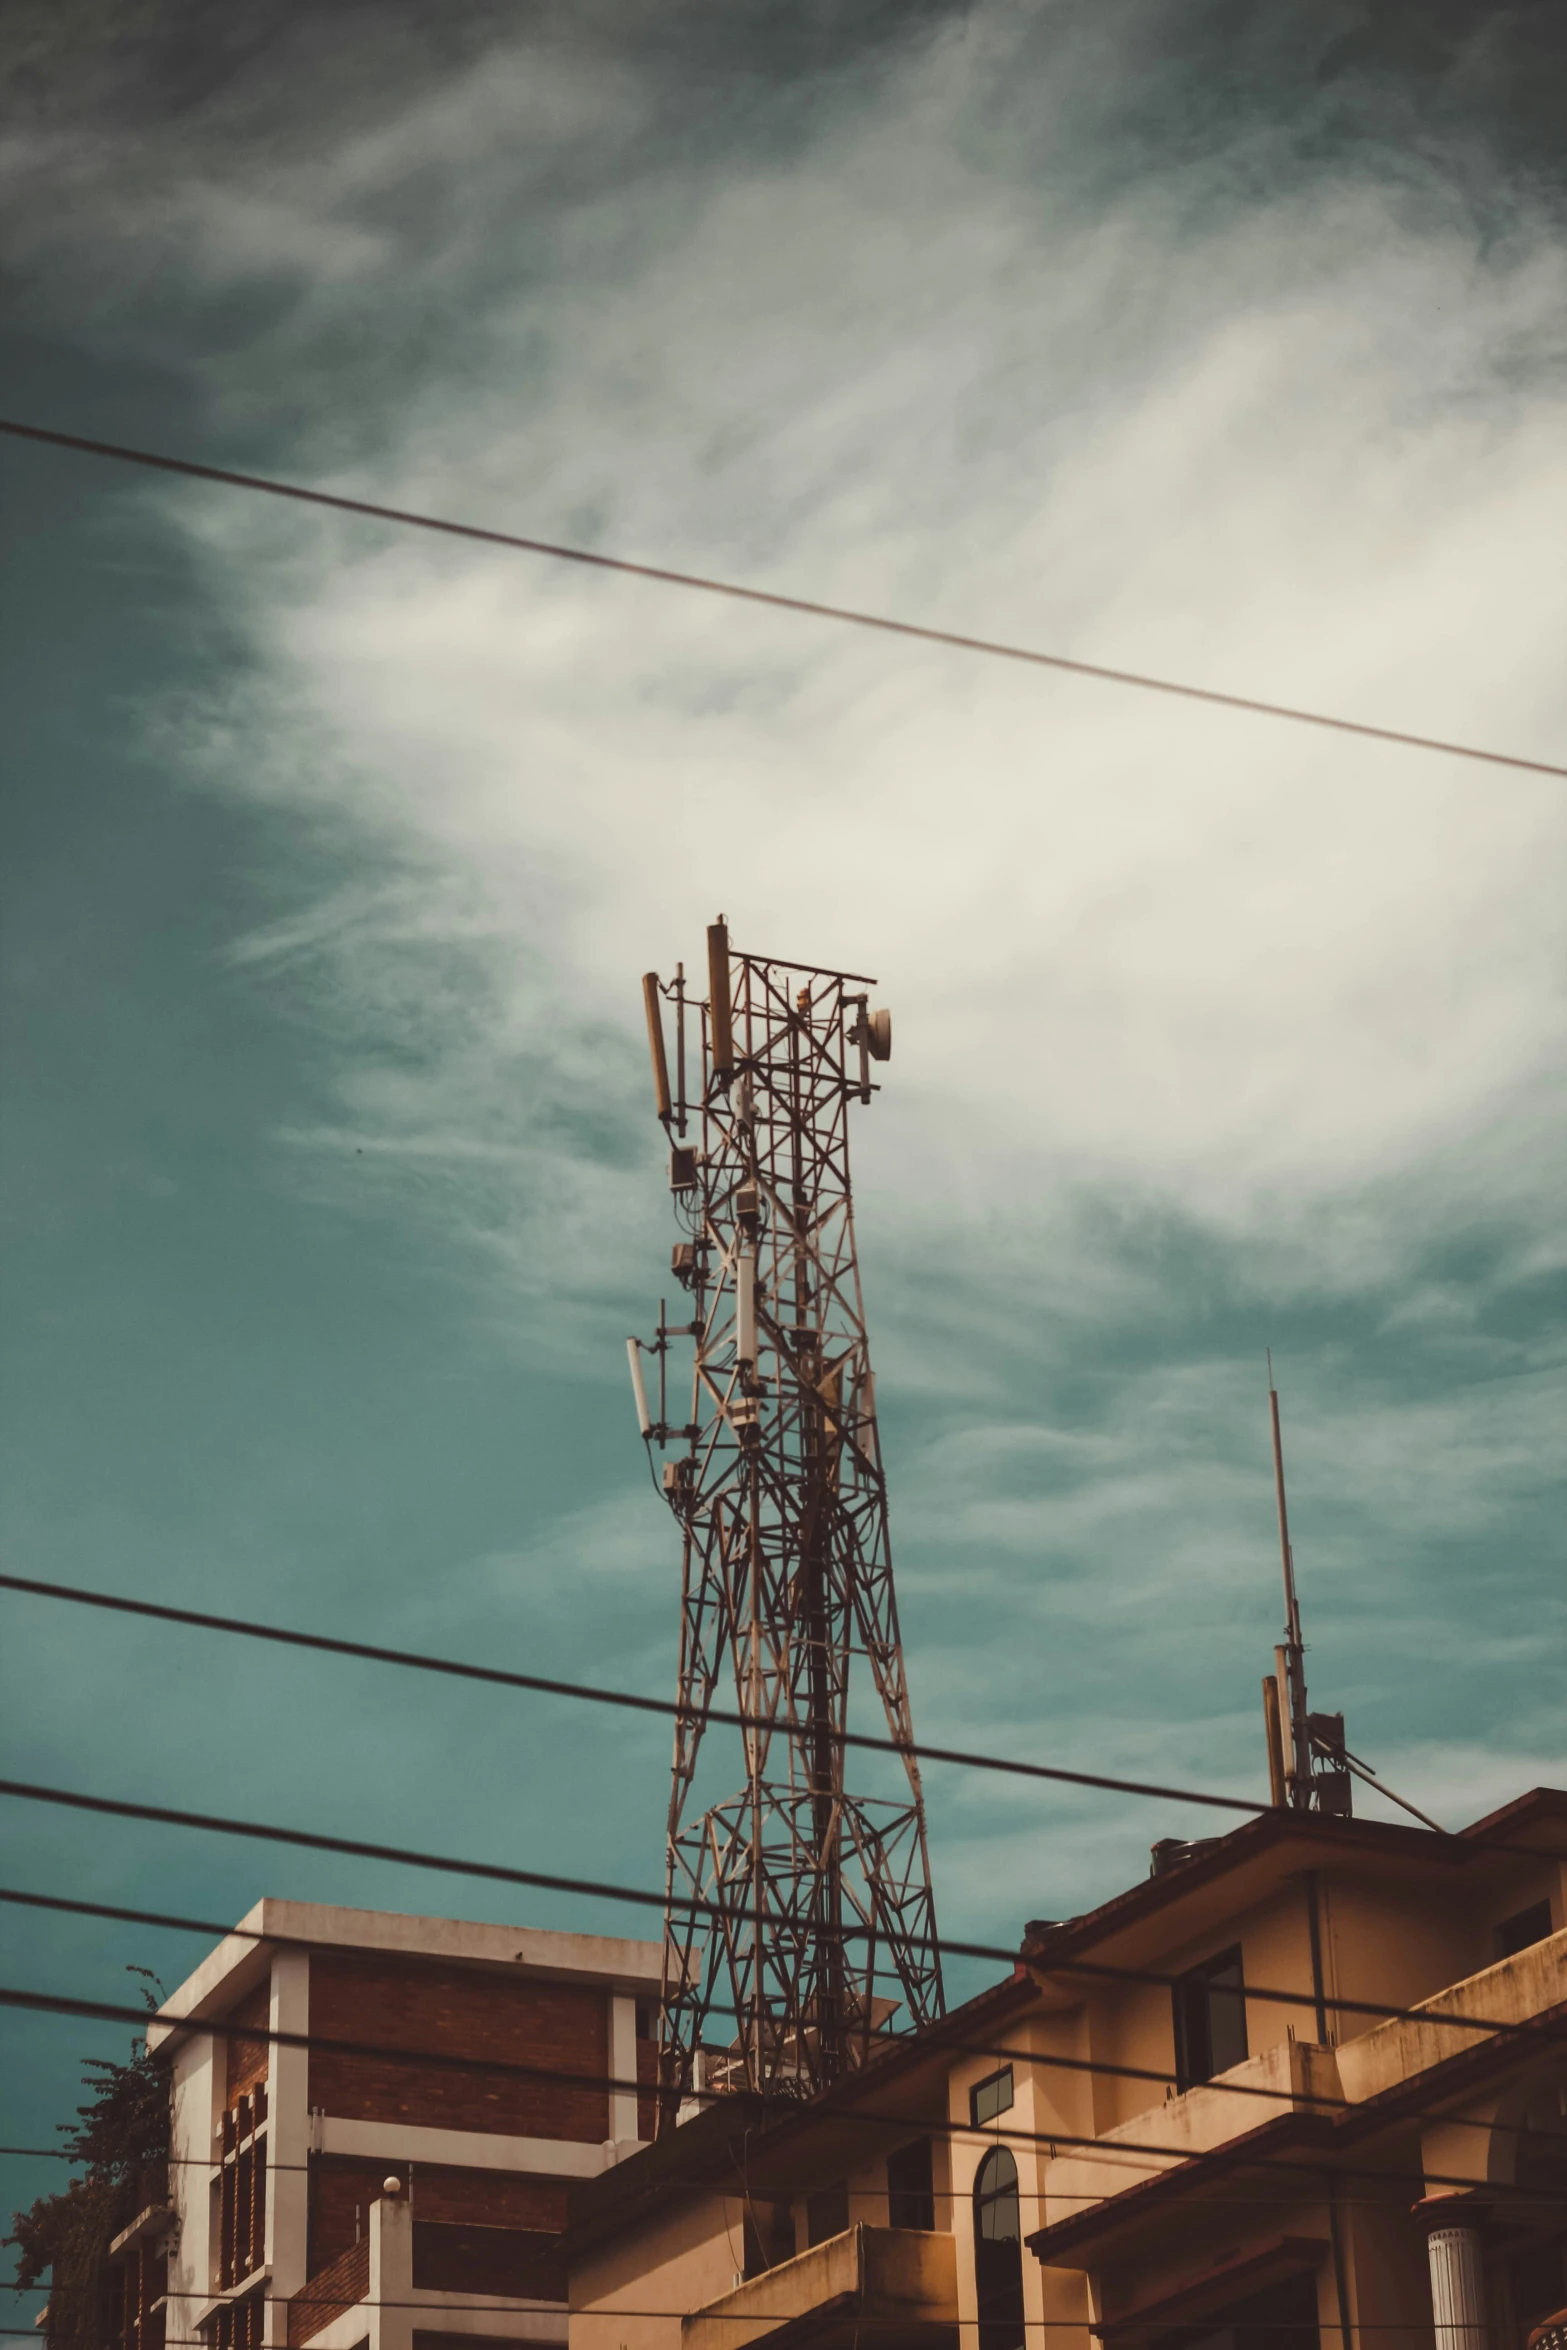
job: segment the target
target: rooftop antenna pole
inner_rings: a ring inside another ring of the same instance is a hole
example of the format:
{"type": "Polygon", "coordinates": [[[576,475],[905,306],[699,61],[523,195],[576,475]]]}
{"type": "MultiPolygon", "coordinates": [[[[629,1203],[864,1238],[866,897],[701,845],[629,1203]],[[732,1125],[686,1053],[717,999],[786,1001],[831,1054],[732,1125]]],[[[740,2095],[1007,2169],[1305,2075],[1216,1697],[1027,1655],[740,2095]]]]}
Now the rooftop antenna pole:
{"type": "Polygon", "coordinates": [[[1268,1349],[1267,1357],[1269,1401],[1285,1605],[1285,1642],[1275,1650],[1281,1715],[1286,1734],[1285,1764],[1286,1800],[1290,1809],[1310,1809],[1312,1793],[1311,1745],[1307,1724],[1307,1697],[1304,1668],[1304,1648],[1289,1533],[1279,1403],[1268,1349]]]}
{"type": "Polygon", "coordinates": [[[1270,1414],[1286,1614],[1284,1643],[1275,1648],[1276,1673],[1263,1683],[1272,1801],[1277,1806],[1350,1817],[1351,1778],[1360,1778],[1432,1830],[1444,1833],[1431,1817],[1385,1784],[1362,1759],[1348,1753],[1342,1714],[1309,1714],[1304,1671],[1304,1648],[1288,1525],[1279,1405],[1269,1351],[1267,1357],[1270,1414]]]}

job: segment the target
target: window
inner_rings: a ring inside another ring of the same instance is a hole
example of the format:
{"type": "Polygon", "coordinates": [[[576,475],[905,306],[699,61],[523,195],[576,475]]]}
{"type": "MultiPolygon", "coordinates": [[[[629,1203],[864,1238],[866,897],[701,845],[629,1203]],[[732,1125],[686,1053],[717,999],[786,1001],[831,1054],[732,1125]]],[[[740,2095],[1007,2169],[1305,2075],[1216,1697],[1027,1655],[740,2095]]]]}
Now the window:
{"type": "Polygon", "coordinates": [[[931,2144],[928,2139],[922,2139],[897,2150],[887,2158],[888,2224],[892,2228],[932,2232],[936,2227],[931,2144]]]}
{"type": "Polygon", "coordinates": [[[971,2124],[976,2127],[984,2125],[1012,2107],[1014,2102],[1013,2070],[1010,2064],[976,2084],[970,2091],[971,2124]]]}
{"type": "Polygon", "coordinates": [[[999,2146],[987,2154],[977,2174],[973,2191],[975,2256],[979,2350],[1023,2350],[1024,2332],[1020,2213],[1016,2164],[1009,2150],[999,2146]]]}
{"type": "Polygon", "coordinates": [[[1547,1938],[1552,1930],[1550,1901],[1546,1897],[1500,1923],[1494,1931],[1497,1959],[1507,1958],[1547,1938]]]}
{"type": "Polygon", "coordinates": [[[841,2182],[810,2196],[807,2202],[807,2237],[809,2246],[814,2246],[846,2231],[850,2224],[847,2184],[841,2182]]]}
{"type": "Polygon", "coordinates": [[[1248,2053],[1241,1948],[1235,1944],[1182,1976],[1173,1989],[1174,2029],[1178,2086],[1183,2091],[1225,2072],[1246,2059],[1248,2053]]]}
{"type": "Polygon", "coordinates": [[[795,2249],[792,2208],[788,2202],[747,2202],[743,2220],[745,2277],[749,2280],[794,2257],[795,2249]]]}

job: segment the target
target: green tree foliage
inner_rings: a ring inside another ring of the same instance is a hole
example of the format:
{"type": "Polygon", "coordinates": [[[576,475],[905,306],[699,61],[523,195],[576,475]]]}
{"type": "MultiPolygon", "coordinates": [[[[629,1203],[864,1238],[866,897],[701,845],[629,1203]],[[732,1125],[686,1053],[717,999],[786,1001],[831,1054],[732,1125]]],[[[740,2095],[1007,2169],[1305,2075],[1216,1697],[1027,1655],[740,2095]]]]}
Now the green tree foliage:
{"type": "MultiPolygon", "coordinates": [[[[169,2139],[169,2083],[166,2071],[150,2057],[144,2037],[137,2037],[127,2064],[98,2058],[86,2059],[81,2083],[90,2095],[74,2122],[57,2125],[71,2160],[86,2169],[63,2190],[36,2200],[29,2211],[14,2214],[8,2242],[18,2246],[17,2286],[31,2286],[52,2272],[46,2350],[106,2350],[109,2310],[107,2255],[110,2242],[144,2204],[165,2194],[169,2139]]],[[[142,1967],[128,1970],[146,1979],[140,1988],[150,2013],[161,2003],[162,1986],[142,1967]]]]}

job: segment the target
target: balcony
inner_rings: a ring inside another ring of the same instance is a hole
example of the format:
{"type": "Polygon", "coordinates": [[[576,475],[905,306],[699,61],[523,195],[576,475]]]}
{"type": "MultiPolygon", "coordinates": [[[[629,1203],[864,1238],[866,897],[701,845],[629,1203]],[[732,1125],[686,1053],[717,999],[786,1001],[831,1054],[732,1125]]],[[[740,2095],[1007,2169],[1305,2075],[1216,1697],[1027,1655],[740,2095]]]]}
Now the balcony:
{"type": "Polygon", "coordinates": [[[1343,2052],[1306,2043],[1277,2043],[1241,2064],[1102,2133],[1095,2146],[1057,2155],[1044,2168],[1045,2199],[1050,2222],[1066,2218],[1157,2176],[1181,2161],[1210,2151],[1289,2111],[1329,2111],[1342,2095],[1337,2061],[1343,2052]]]}
{"type": "Polygon", "coordinates": [[[740,2350],[764,2338],[776,2350],[807,2342],[818,2350],[912,2350],[958,2350],[956,2244],[951,2235],[857,2225],[758,2276],[681,2320],[682,2350],[740,2350]]]}

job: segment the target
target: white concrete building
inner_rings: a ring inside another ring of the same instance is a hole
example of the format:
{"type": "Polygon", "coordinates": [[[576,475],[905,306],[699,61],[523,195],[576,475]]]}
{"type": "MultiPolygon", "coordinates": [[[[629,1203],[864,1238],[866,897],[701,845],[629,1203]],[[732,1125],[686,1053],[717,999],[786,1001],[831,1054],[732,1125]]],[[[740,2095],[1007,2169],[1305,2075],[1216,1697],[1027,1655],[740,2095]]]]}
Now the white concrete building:
{"type": "Polygon", "coordinates": [[[136,2264],[122,2336],[145,2350],[466,2350],[567,2340],[565,2275],[557,2250],[569,2183],[594,2176],[652,2136],[652,2105],[632,2084],[652,2084],[661,1947],[651,1943],[263,1899],[161,2007],[148,2042],[171,2066],[173,2130],[168,2204],[141,2214],[117,2249],[136,2264]]]}

